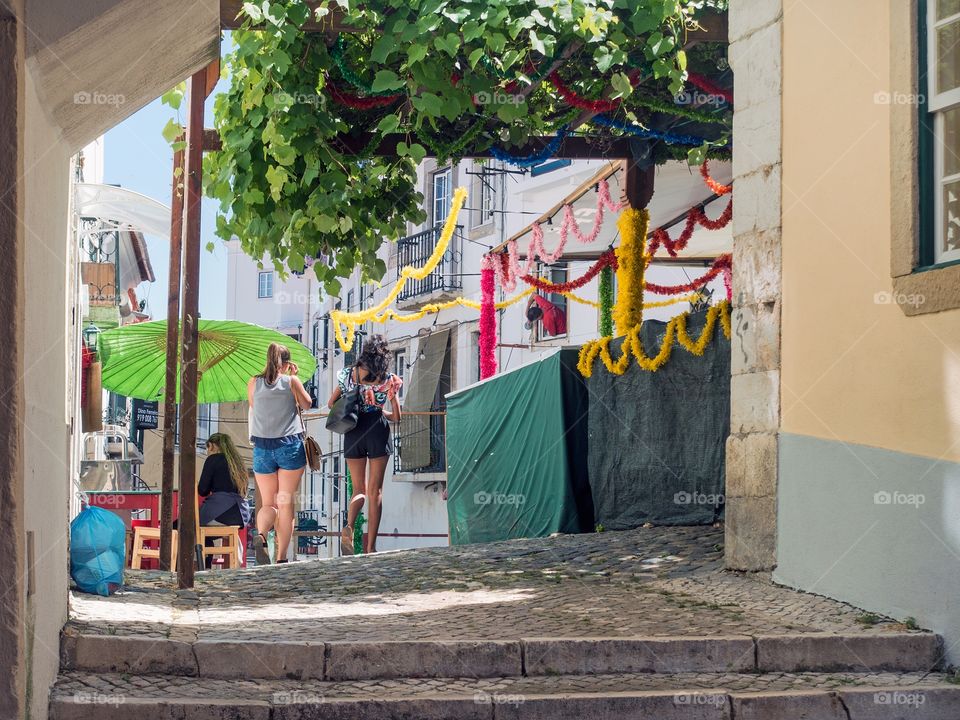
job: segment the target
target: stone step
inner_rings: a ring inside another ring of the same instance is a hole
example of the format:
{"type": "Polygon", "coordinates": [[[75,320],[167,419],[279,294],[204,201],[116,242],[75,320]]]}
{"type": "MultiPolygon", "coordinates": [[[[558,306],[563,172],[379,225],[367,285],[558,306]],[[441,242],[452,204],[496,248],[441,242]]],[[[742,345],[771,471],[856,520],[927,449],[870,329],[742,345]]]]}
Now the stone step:
{"type": "Polygon", "coordinates": [[[487,679],[433,678],[344,682],[193,678],[176,676],[64,672],[51,692],[50,720],[315,720],[566,720],[634,720],[896,720],[955,720],[960,717],[960,686],[948,683],[949,677],[938,673],[721,673],[565,675],[487,679]]]}
{"type": "Polygon", "coordinates": [[[483,641],[307,642],[206,639],[191,641],[137,636],[80,634],[67,629],[61,637],[61,669],[111,673],[150,673],[209,678],[311,679],[333,681],[463,676],[476,678],[627,673],[737,672],[742,673],[799,672],[925,672],[941,666],[941,638],[931,633],[914,632],[841,635],[826,633],[744,636],[595,638],[530,638],[511,641],[483,641]]]}

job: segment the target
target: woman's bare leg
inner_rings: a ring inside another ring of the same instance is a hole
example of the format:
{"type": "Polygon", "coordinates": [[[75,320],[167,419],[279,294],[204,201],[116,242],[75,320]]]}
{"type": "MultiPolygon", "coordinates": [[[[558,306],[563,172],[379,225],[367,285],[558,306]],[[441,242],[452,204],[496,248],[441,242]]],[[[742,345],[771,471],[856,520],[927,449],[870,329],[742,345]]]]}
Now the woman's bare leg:
{"type": "Polygon", "coordinates": [[[304,472],[304,466],[296,470],[286,470],[282,469],[278,470],[279,482],[279,489],[277,495],[277,501],[279,510],[276,525],[277,560],[283,560],[287,559],[287,553],[293,530],[294,516],[293,502],[304,472]]]}
{"type": "Polygon", "coordinates": [[[278,510],[277,502],[278,484],[278,473],[266,474],[255,473],[255,480],[260,496],[261,505],[256,517],[257,532],[265,537],[275,524],[278,510]]]}
{"type": "Polygon", "coordinates": [[[354,543],[353,535],[356,519],[363,507],[366,495],[366,476],[367,458],[347,458],[347,463],[353,487],[353,494],[349,500],[347,524],[342,531],[342,542],[352,551],[354,543]]]}
{"type": "Polygon", "coordinates": [[[382,488],[389,455],[377,458],[370,458],[369,462],[370,468],[370,475],[367,486],[369,499],[368,512],[368,526],[367,541],[365,549],[366,553],[376,553],[376,543],[382,511],[382,488]]]}

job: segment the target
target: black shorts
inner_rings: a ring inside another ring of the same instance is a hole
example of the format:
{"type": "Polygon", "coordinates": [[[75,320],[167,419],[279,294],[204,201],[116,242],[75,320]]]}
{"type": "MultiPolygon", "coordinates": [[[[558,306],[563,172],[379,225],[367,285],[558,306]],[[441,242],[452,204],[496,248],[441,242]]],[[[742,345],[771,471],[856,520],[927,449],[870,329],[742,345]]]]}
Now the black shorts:
{"type": "Polygon", "coordinates": [[[344,435],[344,456],[349,459],[370,458],[377,458],[391,455],[393,451],[389,424],[382,411],[360,412],[358,423],[355,428],[344,435]]]}

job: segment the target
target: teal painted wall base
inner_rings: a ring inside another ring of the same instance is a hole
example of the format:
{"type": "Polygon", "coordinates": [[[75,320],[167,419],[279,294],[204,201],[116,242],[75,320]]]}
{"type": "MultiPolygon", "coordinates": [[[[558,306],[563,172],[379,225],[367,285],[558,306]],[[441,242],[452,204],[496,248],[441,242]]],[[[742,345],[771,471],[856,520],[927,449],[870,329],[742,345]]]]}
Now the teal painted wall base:
{"type": "Polygon", "coordinates": [[[777,567],[772,577],[781,584],[845,601],[864,609],[901,619],[914,617],[921,626],[944,635],[947,662],[960,666],[960,464],[864,446],[790,434],[780,434],[779,453],[777,567]]]}

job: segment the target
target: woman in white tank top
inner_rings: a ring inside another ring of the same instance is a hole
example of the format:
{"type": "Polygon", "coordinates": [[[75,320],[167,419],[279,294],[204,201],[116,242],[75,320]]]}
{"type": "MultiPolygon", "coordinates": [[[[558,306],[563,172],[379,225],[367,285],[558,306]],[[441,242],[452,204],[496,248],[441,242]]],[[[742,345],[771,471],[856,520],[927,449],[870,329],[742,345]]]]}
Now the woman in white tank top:
{"type": "Polygon", "coordinates": [[[289,349],[273,342],[268,349],[266,365],[262,373],[250,379],[248,384],[249,422],[250,437],[253,448],[253,468],[261,500],[261,507],[256,516],[257,534],[254,540],[257,564],[270,564],[270,558],[266,548],[266,537],[271,528],[275,529],[277,562],[285,562],[293,528],[294,517],[293,500],[302,478],[306,462],[303,440],[304,429],[297,408],[311,408],[312,399],[297,376],[298,369],[291,359],[289,349]]]}

